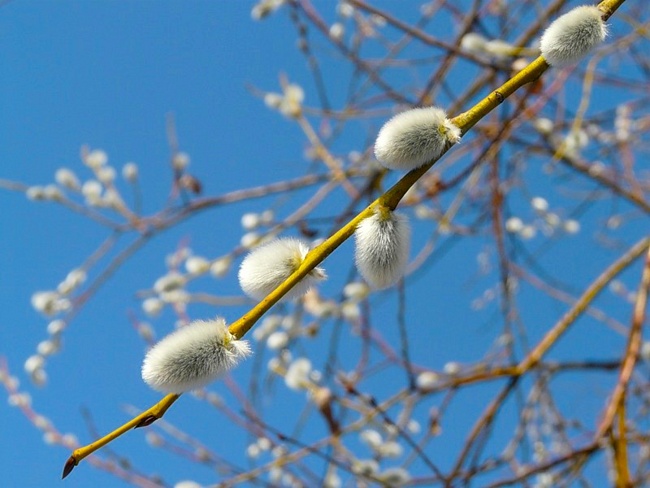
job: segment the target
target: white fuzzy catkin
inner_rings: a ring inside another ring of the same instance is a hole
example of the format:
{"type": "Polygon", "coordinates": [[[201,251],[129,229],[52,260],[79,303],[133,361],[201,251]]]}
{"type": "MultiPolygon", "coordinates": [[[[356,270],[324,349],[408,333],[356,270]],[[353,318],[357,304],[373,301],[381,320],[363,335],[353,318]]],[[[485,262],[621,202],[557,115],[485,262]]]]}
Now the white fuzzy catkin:
{"type": "Polygon", "coordinates": [[[180,393],[206,386],[234,366],[241,360],[250,355],[250,347],[247,341],[237,339],[229,332],[224,319],[218,318],[210,321],[197,320],[169,334],[150,349],[146,355],[142,367],[142,379],[155,390],[167,393],[180,393]]]}
{"type": "Polygon", "coordinates": [[[396,283],[403,275],[407,263],[410,244],[410,228],[407,217],[384,207],[378,207],[374,215],[362,221],[355,230],[355,258],[357,269],[371,287],[378,289],[384,289],[396,283]]]}
{"type": "Polygon", "coordinates": [[[448,143],[456,143],[460,141],[461,131],[447,118],[444,110],[436,107],[428,107],[408,110],[392,117],[380,130],[376,140],[374,149],[377,160],[384,166],[390,169],[410,171],[440,156],[448,143]]]}
{"type": "MultiPolygon", "coordinates": [[[[298,269],[309,251],[309,246],[303,241],[293,238],[280,238],[267,243],[255,249],[246,256],[240,267],[238,276],[240,285],[244,292],[251,297],[260,300],[264,298],[288,278],[292,273],[298,269]]],[[[293,298],[301,296],[318,282],[326,278],[326,274],[322,268],[316,267],[303,278],[286,294],[284,298],[293,298]]]]}
{"type": "Polygon", "coordinates": [[[556,19],[545,31],[540,41],[540,49],[542,55],[549,65],[560,67],[566,66],[576,63],[586,55],[596,46],[603,41],[607,33],[607,28],[602,19],[603,13],[595,6],[584,5],[575,8],[556,19]]]}

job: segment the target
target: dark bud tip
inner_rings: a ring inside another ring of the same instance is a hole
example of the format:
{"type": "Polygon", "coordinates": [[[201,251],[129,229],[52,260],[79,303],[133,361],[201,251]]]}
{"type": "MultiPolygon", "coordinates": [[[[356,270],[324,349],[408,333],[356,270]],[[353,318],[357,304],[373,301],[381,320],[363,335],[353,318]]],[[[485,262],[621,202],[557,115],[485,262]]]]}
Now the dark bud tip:
{"type": "Polygon", "coordinates": [[[150,416],[145,417],[139,421],[139,423],[133,428],[135,429],[148,426],[155,422],[157,419],[157,417],[153,415],[148,415],[150,416]]]}
{"type": "Polygon", "coordinates": [[[193,176],[188,174],[184,174],[179,181],[181,187],[185,189],[190,191],[195,194],[200,194],[202,191],[202,183],[198,179],[193,176]]]}
{"type": "Polygon", "coordinates": [[[66,462],[64,466],[62,475],[62,479],[65,479],[72,471],[77,464],[76,460],[72,455],[66,462]]]}

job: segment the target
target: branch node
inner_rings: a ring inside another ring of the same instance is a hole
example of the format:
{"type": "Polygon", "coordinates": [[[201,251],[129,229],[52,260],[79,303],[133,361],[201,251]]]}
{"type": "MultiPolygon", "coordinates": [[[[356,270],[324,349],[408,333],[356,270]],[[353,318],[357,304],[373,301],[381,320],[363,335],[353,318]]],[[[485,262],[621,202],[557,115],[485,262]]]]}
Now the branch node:
{"type": "Polygon", "coordinates": [[[148,426],[155,422],[159,418],[155,415],[151,414],[141,419],[134,427],[134,429],[136,429],[148,426]]]}

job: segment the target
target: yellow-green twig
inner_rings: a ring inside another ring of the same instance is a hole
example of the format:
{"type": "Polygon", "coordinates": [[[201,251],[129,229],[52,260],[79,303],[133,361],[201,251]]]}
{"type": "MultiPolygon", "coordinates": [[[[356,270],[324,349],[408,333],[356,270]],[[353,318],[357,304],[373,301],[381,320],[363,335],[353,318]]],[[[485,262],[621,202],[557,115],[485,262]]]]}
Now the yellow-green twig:
{"type": "Polygon", "coordinates": [[[615,419],[616,413],[622,403],[638,357],[642,341],[642,326],[645,319],[645,315],[648,301],[648,295],[650,291],[650,238],[646,238],[645,249],[647,252],[641,279],[634,306],[631,326],[625,353],[623,357],[619,374],[619,378],[595,437],[597,440],[605,435],[611,429],[615,419]]]}
{"type": "Polygon", "coordinates": [[[626,431],[626,419],[625,396],[624,394],[616,414],[618,427],[616,432],[610,431],[611,440],[613,452],[613,462],[616,475],[616,487],[625,488],[632,487],[631,478],[629,470],[627,448],[626,431]]]}
{"type": "Polygon", "coordinates": [[[149,425],[158,419],[162,417],[167,410],[180,396],[179,394],[169,394],[157,403],[107,435],[87,445],[75,450],[65,463],[62,475],[63,479],[85,458],[105,445],[109,443],[129,430],[149,425]]]}
{"type": "Polygon", "coordinates": [[[543,356],[558,340],[575,320],[585,312],[589,305],[603,289],[606,286],[610,283],[612,279],[633,262],[640,257],[650,244],[650,238],[647,237],[642,239],[633,246],[626,253],[603,272],[588,288],[580,297],[574,305],[544,337],[537,345],[517,367],[520,373],[524,373],[534,366],[541,360],[543,356]]]}

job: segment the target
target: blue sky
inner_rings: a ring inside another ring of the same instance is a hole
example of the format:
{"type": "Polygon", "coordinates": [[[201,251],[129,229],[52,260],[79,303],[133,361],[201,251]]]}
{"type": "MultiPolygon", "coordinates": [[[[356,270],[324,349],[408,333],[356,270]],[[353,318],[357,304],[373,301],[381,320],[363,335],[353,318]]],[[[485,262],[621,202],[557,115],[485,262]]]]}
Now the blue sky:
{"type": "MultiPolygon", "coordinates": [[[[251,87],[278,92],[280,72],[304,86],[307,102],[317,106],[315,86],[296,44],[295,30],[285,11],[261,23],[250,20],[251,2],[219,1],[112,2],[100,1],[29,2],[11,1],[0,6],[0,64],[5,67],[0,78],[0,178],[35,185],[51,184],[59,167],[73,168],[83,179],[91,176],[79,159],[81,145],[104,149],[117,169],[130,160],[139,164],[145,214],[164,206],[172,179],[165,125],[168,114],[174,114],[181,149],[191,156],[190,172],[202,182],[205,194],[214,195],[303,175],[311,168],[304,158],[305,138],[294,124],[264,106],[251,87]]],[[[22,365],[46,336],[46,320],[29,305],[34,291],[52,289],[108,236],[104,228],[51,203],[29,202],[22,192],[0,192],[0,290],[0,353],[31,396],[34,408],[49,417],[62,432],[75,432],[83,443],[91,440],[80,409],[89,409],[99,432],[106,432],[128,418],[123,406],[147,407],[159,397],[141,382],[139,370],[145,347],[133,329],[129,313],[143,318],[136,292],[148,289],[165,271],[165,257],[186,240],[197,254],[212,258],[228,252],[241,238],[240,215],[276,205],[286,217],[293,207],[275,199],[246,202],[204,213],[153,239],[118,271],[76,316],[65,335],[63,350],[48,361],[49,384],[41,389],[31,386],[22,365]]],[[[479,276],[475,257],[484,250],[494,258],[493,241],[488,234],[464,241],[407,280],[409,332],[414,363],[439,371],[447,361],[474,362],[499,335],[501,318],[494,303],[481,313],[471,311],[470,302],[495,283],[495,275],[479,276]]],[[[614,259],[621,248],[643,235],[639,219],[608,236],[616,244],[607,249],[592,244],[609,215],[631,210],[624,202],[614,209],[607,202],[589,204],[582,221],[583,233],[543,246],[541,240],[526,244],[537,265],[560,282],[570,281],[576,293],[614,259]]],[[[4,400],[0,404],[0,452],[5,487],[54,486],[69,452],[43,443],[41,433],[4,400]]],[[[217,483],[212,471],[145,446],[143,431],[129,433],[114,445],[121,455],[132,457],[146,473],[159,472],[170,485],[183,479],[217,483]]],[[[243,451],[251,439],[212,415],[204,405],[184,397],[170,412],[170,419],[200,438],[215,438],[211,447],[218,452],[243,451]]],[[[624,337],[585,320],[556,350],[557,357],[610,358],[611,344],[622,347],[624,337]]],[[[568,215],[580,206],[561,181],[555,188],[540,167],[531,167],[525,192],[512,192],[512,212],[533,219],[534,213],[526,204],[531,196],[542,195],[568,215]]],[[[531,341],[539,337],[567,308],[526,288],[519,297],[523,323],[540,323],[529,330],[531,341]]],[[[315,41],[313,48],[332,62],[323,69],[334,106],[343,102],[348,86],[336,83],[351,73],[323,41],[315,41]]],[[[569,379],[559,382],[567,405],[593,394],[589,409],[596,418],[607,393],[601,382],[575,384],[569,379]]],[[[323,292],[335,294],[351,272],[352,243],[346,243],[327,261],[331,277],[323,292]]],[[[340,151],[365,150],[381,119],[363,121],[335,142],[340,151]]],[[[115,477],[82,465],[64,482],[67,487],[127,486],[115,477]]],[[[445,424],[448,430],[467,429],[467,421],[492,395],[478,387],[445,424]]],[[[385,321],[395,325],[396,294],[379,294],[371,301],[373,323],[380,329],[385,321]]],[[[240,295],[234,272],[222,281],[206,278],[194,285],[215,294],[240,295]]],[[[599,304],[623,322],[629,315],[629,304],[610,293],[599,304]]],[[[431,225],[415,223],[414,248],[422,246],[432,233],[431,225]]],[[[154,323],[159,336],[170,330],[174,316],[167,311],[154,323]]],[[[403,19],[414,20],[418,9],[386,2],[403,19]]],[[[189,309],[194,318],[215,314],[214,308],[199,304],[189,309]]],[[[461,441],[462,436],[436,448],[435,456],[446,466],[445,449],[461,441]]],[[[383,380],[399,381],[396,375],[372,379],[369,387],[381,392],[383,380]]],[[[632,287],[640,273],[637,265],[622,276],[632,287]]],[[[239,305],[222,312],[234,321],[247,307],[239,305]]],[[[594,110],[615,104],[620,93],[612,93],[612,99],[594,103],[594,110]]],[[[397,328],[381,331],[392,345],[398,342],[397,328]]],[[[331,197],[333,213],[343,202],[341,193],[331,197]]],[[[241,378],[248,378],[256,362],[242,366],[241,378]]],[[[321,344],[307,344],[305,349],[317,358],[321,344]]],[[[269,405],[269,412],[282,412],[283,405],[269,405]]],[[[328,206],[316,215],[331,217],[328,206]]],[[[214,389],[234,402],[218,384],[214,389]]]]}

